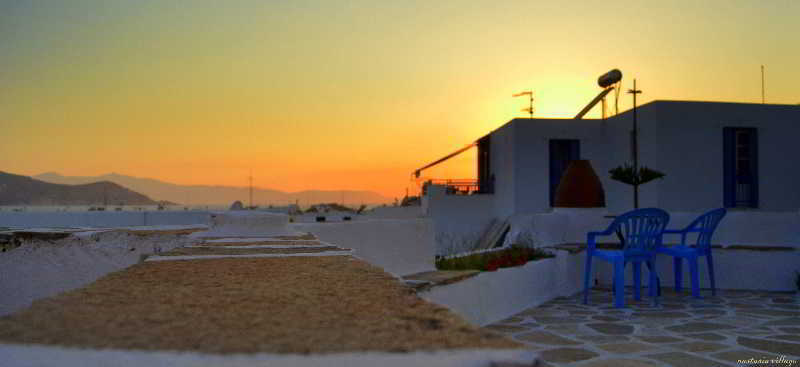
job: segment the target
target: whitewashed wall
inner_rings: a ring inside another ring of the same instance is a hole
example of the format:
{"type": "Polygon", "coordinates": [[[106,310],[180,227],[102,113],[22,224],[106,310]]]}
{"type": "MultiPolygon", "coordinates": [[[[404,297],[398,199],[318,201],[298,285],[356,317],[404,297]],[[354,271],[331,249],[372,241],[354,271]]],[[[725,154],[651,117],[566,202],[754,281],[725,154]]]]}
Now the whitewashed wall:
{"type": "Polygon", "coordinates": [[[0,212],[0,227],[20,227],[24,228],[37,227],[96,227],[100,228],[153,225],[170,225],[209,224],[210,216],[209,212],[201,211],[153,211],[149,212],[0,212]]]}
{"type": "Polygon", "coordinates": [[[427,192],[427,216],[431,219],[435,234],[437,255],[446,255],[466,251],[470,245],[476,243],[487,228],[494,216],[491,209],[493,205],[495,196],[483,194],[477,195],[446,195],[444,186],[438,185],[430,185],[427,192]]]}
{"type": "Polygon", "coordinates": [[[660,190],[657,206],[669,211],[699,211],[723,206],[723,127],[754,127],[758,129],[759,210],[770,211],[797,211],[800,206],[800,171],[797,162],[792,157],[796,156],[797,139],[800,134],[800,106],[729,103],[715,103],[659,101],[650,104],[655,107],[658,121],[658,168],[668,174],[658,185],[660,190]]]}

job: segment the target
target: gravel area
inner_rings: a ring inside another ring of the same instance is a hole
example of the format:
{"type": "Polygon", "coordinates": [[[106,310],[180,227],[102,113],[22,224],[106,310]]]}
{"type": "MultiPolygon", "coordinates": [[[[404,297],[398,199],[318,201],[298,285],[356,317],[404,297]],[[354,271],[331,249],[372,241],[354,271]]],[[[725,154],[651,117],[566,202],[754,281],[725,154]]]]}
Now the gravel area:
{"type": "Polygon", "coordinates": [[[177,248],[171,251],[159,254],[161,256],[174,256],[197,255],[235,255],[258,254],[282,254],[305,253],[315,253],[329,251],[336,251],[349,250],[334,246],[328,246],[326,247],[304,248],[305,247],[291,248],[277,248],[273,249],[267,248],[250,248],[200,247],[189,247],[177,248]]]}
{"type": "Polygon", "coordinates": [[[88,286],[39,301],[23,311],[0,318],[0,341],[10,343],[30,343],[88,348],[192,351],[210,353],[323,353],[365,351],[385,351],[398,352],[462,348],[519,348],[523,346],[497,334],[474,328],[445,308],[424,301],[390,275],[378,268],[348,256],[324,257],[208,259],[187,261],[145,262],[106,276],[88,286]]]}
{"type": "Polygon", "coordinates": [[[260,240],[256,241],[240,241],[220,242],[216,241],[212,242],[207,241],[202,243],[203,246],[216,246],[220,247],[233,246],[263,246],[267,245],[286,246],[299,246],[320,245],[321,243],[320,241],[312,240],[281,240],[277,241],[265,240],[260,240]]]}

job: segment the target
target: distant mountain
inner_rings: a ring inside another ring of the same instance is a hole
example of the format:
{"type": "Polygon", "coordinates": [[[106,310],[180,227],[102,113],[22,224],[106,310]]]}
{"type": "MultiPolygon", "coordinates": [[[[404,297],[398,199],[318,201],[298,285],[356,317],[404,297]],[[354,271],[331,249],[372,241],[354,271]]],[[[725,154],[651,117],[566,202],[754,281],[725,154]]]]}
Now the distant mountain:
{"type": "Polygon", "coordinates": [[[144,195],[121,186],[113,182],[103,181],[78,185],[58,184],[50,183],[24,176],[7,173],[0,171],[0,205],[27,205],[31,206],[42,205],[50,206],[55,205],[156,205],[157,202],[144,195]]]}
{"type": "MultiPolygon", "coordinates": [[[[237,200],[247,204],[249,200],[249,187],[195,185],[180,185],[148,178],[141,178],[113,173],[99,176],[84,177],[76,176],[65,176],[52,172],[47,172],[33,177],[46,182],[64,184],[82,184],[100,181],[107,181],[116,183],[159,200],[165,200],[190,205],[229,205],[237,200]]],[[[350,205],[389,203],[391,199],[372,191],[332,191],[312,190],[296,192],[287,192],[253,187],[253,201],[255,205],[285,205],[299,201],[301,205],[326,202],[343,202],[350,205]]]]}

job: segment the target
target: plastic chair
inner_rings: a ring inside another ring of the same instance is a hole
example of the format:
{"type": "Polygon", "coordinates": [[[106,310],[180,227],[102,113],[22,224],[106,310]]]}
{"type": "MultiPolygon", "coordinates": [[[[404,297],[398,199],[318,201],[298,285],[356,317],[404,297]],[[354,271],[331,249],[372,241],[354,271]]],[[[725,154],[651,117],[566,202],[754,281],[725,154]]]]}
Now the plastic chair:
{"type": "Polygon", "coordinates": [[[584,296],[583,303],[588,304],[589,285],[592,261],[595,257],[613,264],[614,268],[614,305],[618,308],[624,307],[624,271],[628,262],[632,262],[634,267],[634,293],[636,301],[641,299],[640,289],[641,285],[641,263],[645,261],[651,270],[649,280],[649,296],[656,298],[657,276],[655,269],[656,250],[660,247],[662,234],[669,220],[669,215],[666,211],[656,208],[645,208],[631,211],[618,216],[603,232],[587,232],[587,252],[584,279],[584,296]],[[600,250],[596,249],[595,237],[600,236],[608,236],[616,233],[623,241],[623,250],[600,250]]]}
{"type": "Polygon", "coordinates": [[[698,264],[697,263],[698,257],[705,256],[707,262],[712,292],[712,295],[716,295],[715,279],[711,243],[711,239],[715,230],[720,222],[727,212],[725,208],[718,208],[710,211],[702,215],[697,218],[685,228],[680,230],[664,230],[665,234],[681,234],[681,244],[675,246],[658,248],[657,252],[673,256],[675,284],[675,291],[680,292],[682,288],[682,260],[686,258],[689,265],[692,286],[691,295],[696,298],[700,298],[699,289],[698,264]],[[698,233],[697,240],[694,246],[687,246],[687,233],[698,233]]]}

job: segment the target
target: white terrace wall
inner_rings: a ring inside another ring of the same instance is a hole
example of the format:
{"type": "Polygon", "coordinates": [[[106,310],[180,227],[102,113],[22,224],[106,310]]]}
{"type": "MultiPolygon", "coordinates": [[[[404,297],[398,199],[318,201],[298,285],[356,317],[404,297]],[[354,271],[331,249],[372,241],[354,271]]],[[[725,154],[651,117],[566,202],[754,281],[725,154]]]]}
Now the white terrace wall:
{"type": "Polygon", "coordinates": [[[401,276],[419,272],[435,270],[434,262],[435,256],[434,234],[431,220],[423,218],[415,219],[366,219],[350,222],[324,223],[297,223],[289,224],[290,229],[301,232],[311,232],[320,240],[346,248],[351,248],[355,250],[355,255],[397,276],[401,276]]]}
{"type": "Polygon", "coordinates": [[[95,227],[99,228],[152,225],[180,225],[199,224],[208,225],[210,221],[210,213],[203,211],[154,211],[146,212],[141,212],[0,212],[0,227],[20,227],[24,228],[39,227],[95,227]]]}

